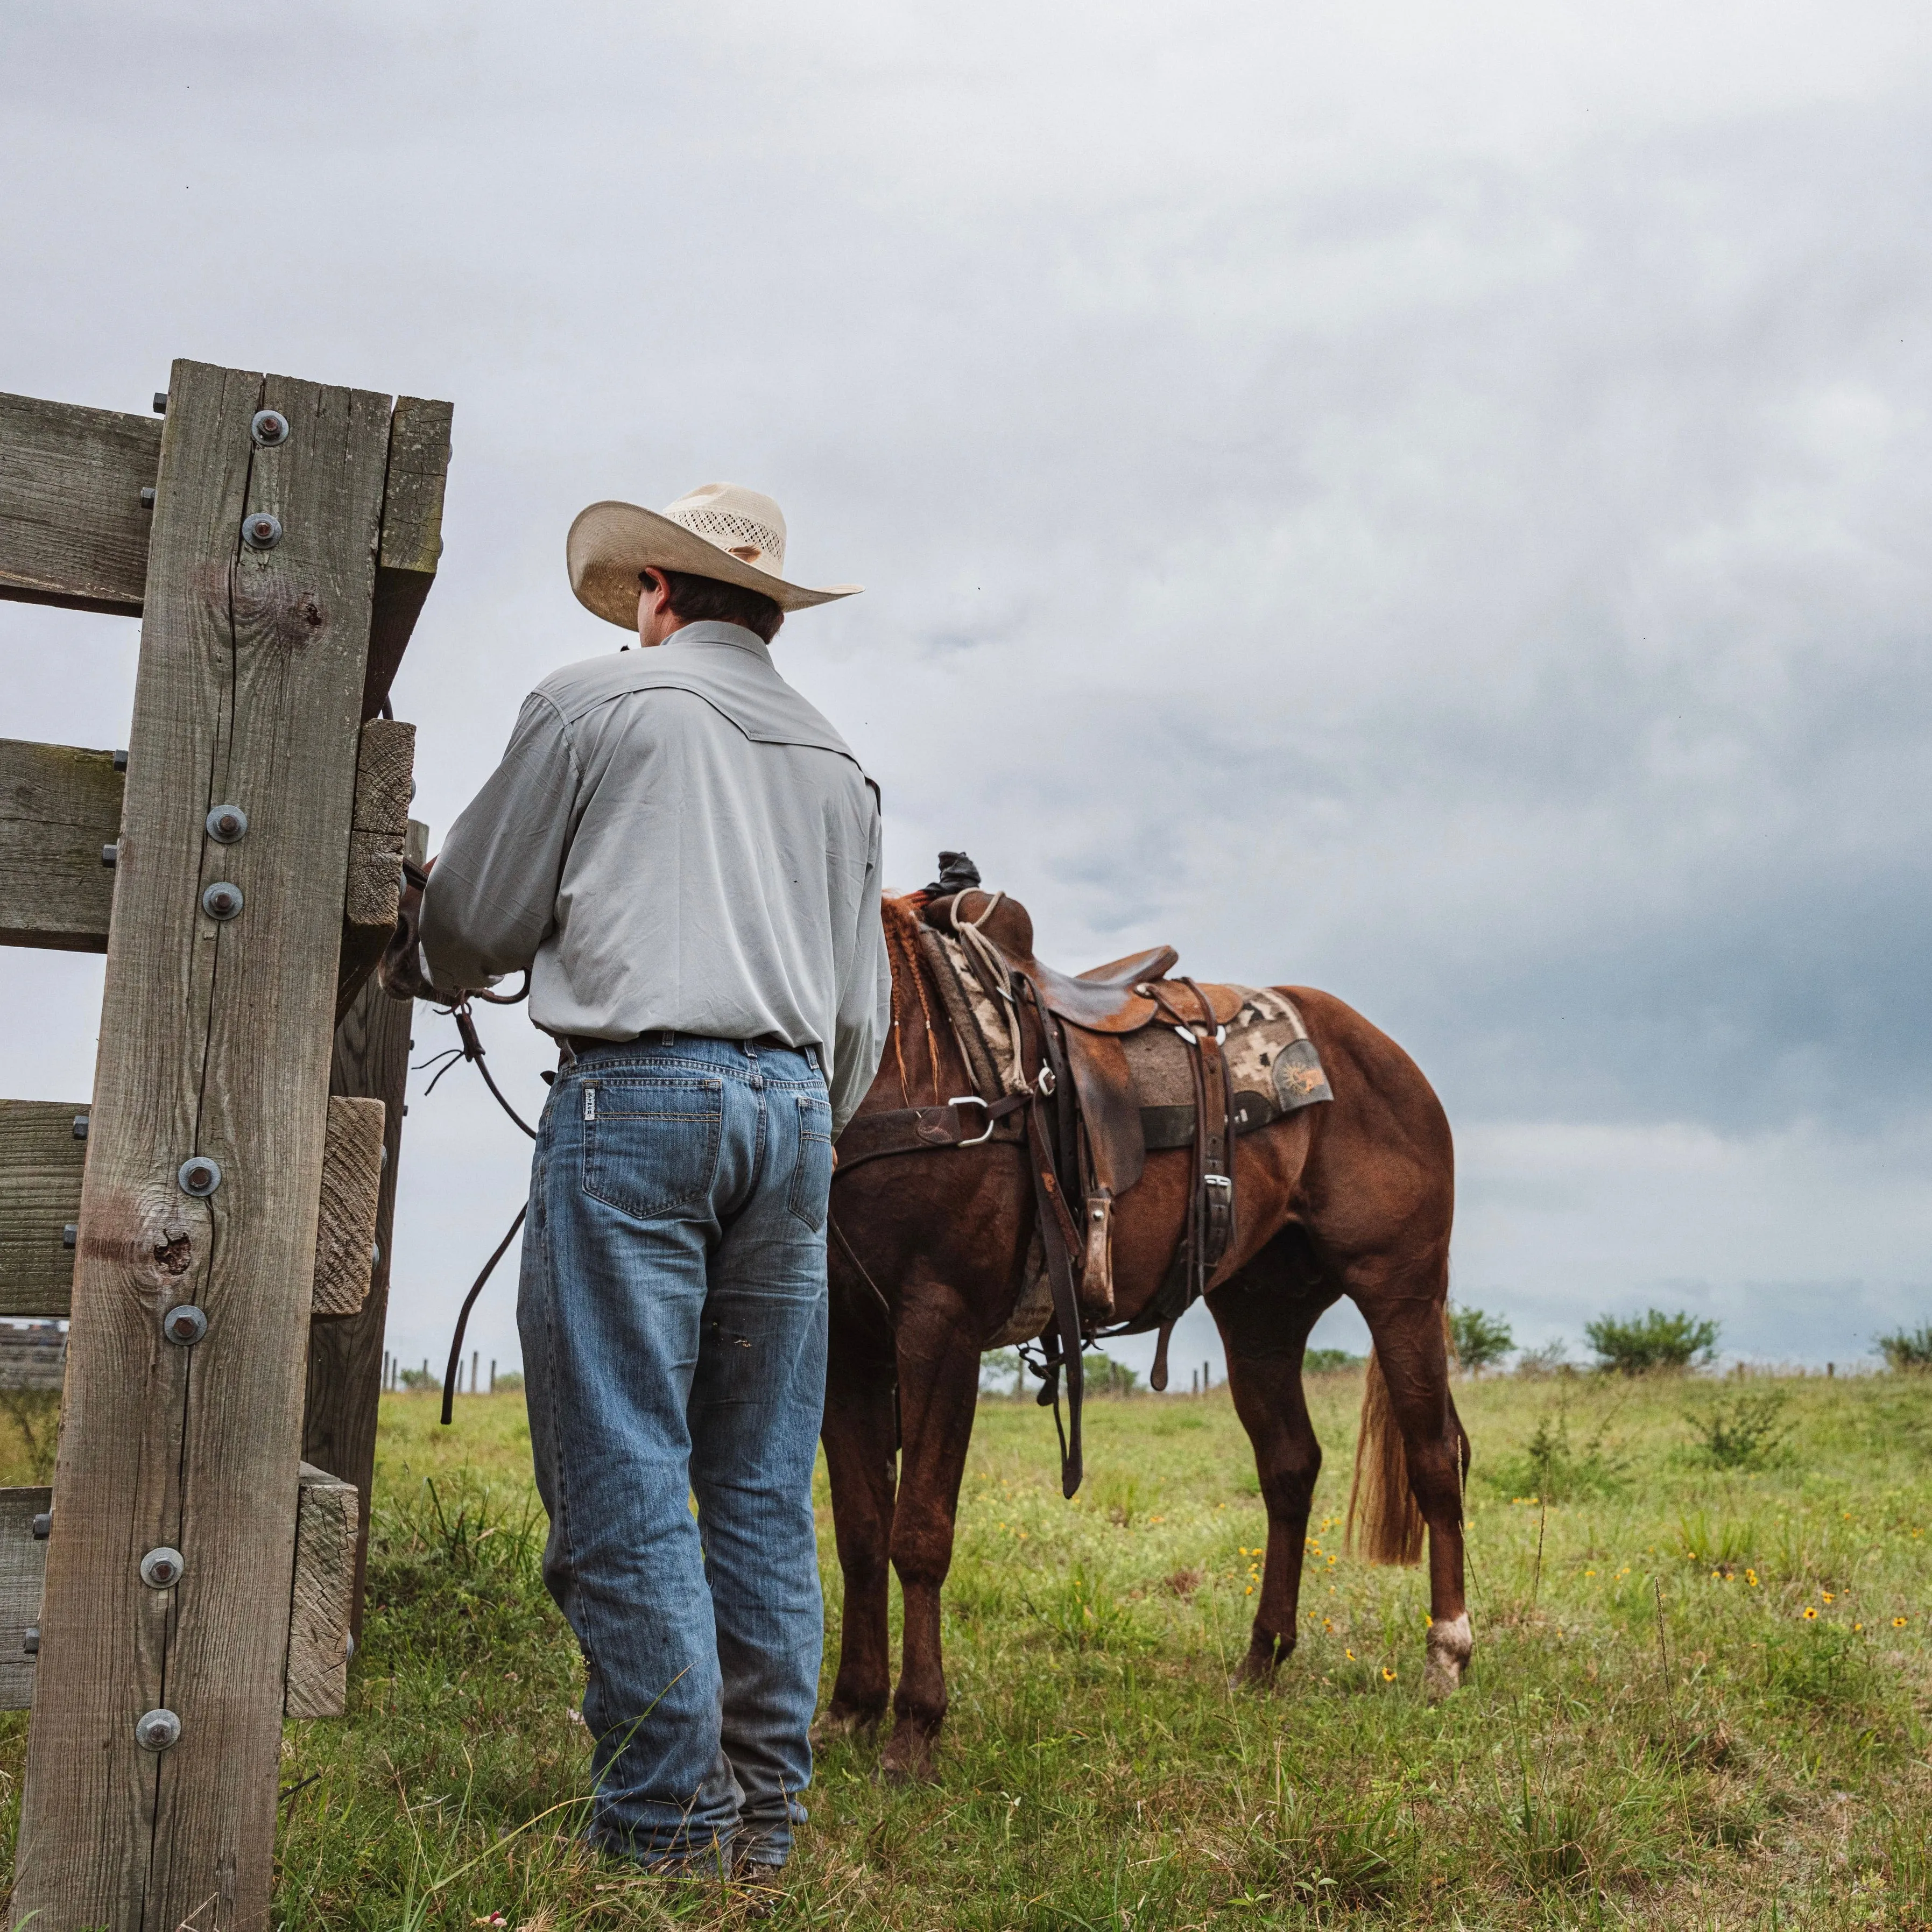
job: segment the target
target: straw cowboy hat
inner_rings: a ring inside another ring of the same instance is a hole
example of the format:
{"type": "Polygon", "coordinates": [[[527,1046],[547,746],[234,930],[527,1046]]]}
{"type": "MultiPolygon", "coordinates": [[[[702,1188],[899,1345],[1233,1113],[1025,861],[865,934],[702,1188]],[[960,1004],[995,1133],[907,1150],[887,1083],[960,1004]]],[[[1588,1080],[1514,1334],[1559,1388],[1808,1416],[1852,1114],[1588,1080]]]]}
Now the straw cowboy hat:
{"type": "Polygon", "coordinates": [[[636,628],[641,572],[650,566],[718,580],[766,596],[788,612],[854,595],[863,587],[845,584],[817,590],[791,584],[783,578],[787,526],[778,505],[770,496],[731,483],[700,485],[658,513],[617,500],[598,502],[583,510],[573,521],[567,539],[567,561],[572,587],[580,602],[598,616],[627,630],[636,628]]]}

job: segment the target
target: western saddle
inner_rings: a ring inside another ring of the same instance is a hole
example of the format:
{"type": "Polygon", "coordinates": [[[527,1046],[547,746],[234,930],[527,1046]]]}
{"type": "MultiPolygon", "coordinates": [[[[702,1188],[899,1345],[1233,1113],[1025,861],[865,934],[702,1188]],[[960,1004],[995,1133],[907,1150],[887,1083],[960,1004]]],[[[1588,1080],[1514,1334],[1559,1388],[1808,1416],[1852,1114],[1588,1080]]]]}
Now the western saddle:
{"type": "MultiPolygon", "coordinates": [[[[1172,946],[1158,946],[1070,976],[1036,957],[1031,920],[1023,905],[980,888],[978,873],[963,854],[942,854],[940,880],[920,896],[920,950],[936,982],[976,1091],[936,1106],[859,1114],[841,1135],[836,1179],[886,1155],[1004,1142],[1025,1145],[1054,1316],[1042,1340],[1040,1402],[1058,1408],[1059,1376],[1066,1375],[1070,1425],[1062,1443],[1063,1491],[1070,1497],[1079,1486],[1082,1347],[1100,1334],[1160,1330],[1152,1386],[1165,1388],[1168,1339],[1179,1316],[1208,1289],[1232,1243],[1235,1225],[1234,1142],[1238,1116],[1222,1034],[1242,1004],[1242,990],[1169,976],[1179,956],[1172,946]],[[1126,1048],[1130,1038],[1157,1025],[1169,1028],[1190,1047],[1193,1172],[1186,1229],[1152,1307],[1133,1323],[1116,1323],[1112,1256],[1113,1204],[1142,1176],[1148,1146],[1141,1095],[1126,1048]]],[[[840,1247],[857,1263],[834,1223],[840,1247]]]]}

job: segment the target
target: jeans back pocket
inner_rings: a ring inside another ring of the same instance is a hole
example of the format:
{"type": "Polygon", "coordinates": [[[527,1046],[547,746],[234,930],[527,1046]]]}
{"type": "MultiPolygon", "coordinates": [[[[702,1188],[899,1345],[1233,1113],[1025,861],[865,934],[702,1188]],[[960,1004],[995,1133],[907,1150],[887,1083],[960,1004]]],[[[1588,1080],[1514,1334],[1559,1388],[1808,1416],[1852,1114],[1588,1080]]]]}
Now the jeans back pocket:
{"type": "Polygon", "coordinates": [[[712,1077],[666,1076],[610,1078],[586,1082],[583,1087],[582,1187],[586,1195],[634,1219],[693,1218],[691,1210],[708,1207],[716,1174],[722,1140],[722,1081],[712,1077]]]}
{"type": "Polygon", "coordinates": [[[829,1101],[818,1094],[796,1095],[798,1142],[789,1202],[790,1211],[815,1232],[823,1230],[828,1212],[830,1190],[833,1169],[831,1132],[832,1117],[829,1101]]]}

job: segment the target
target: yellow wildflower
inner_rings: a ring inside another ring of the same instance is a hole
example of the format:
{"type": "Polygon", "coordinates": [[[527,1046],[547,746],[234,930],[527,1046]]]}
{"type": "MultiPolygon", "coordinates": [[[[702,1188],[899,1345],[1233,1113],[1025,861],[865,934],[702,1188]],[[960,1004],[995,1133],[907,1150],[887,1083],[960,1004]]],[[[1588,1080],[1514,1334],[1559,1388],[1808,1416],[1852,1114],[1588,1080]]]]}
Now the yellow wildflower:
{"type": "Polygon", "coordinates": [[[1906,1627],[1907,1619],[1903,1616],[1896,1616],[1892,1621],[1892,1627],[1896,1629],[1902,1629],[1906,1627]]]}
{"type": "Polygon", "coordinates": [[[1384,1666],[1382,1670],[1382,1674],[1384,1681],[1391,1682],[1396,1681],[1396,1672],[1393,1669],[1384,1666]]]}
{"type": "Polygon", "coordinates": [[[1815,1620],[1818,1615],[1818,1611],[1815,1606],[1808,1605],[1802,1612],[1802,1620],[1815,1620]]]}

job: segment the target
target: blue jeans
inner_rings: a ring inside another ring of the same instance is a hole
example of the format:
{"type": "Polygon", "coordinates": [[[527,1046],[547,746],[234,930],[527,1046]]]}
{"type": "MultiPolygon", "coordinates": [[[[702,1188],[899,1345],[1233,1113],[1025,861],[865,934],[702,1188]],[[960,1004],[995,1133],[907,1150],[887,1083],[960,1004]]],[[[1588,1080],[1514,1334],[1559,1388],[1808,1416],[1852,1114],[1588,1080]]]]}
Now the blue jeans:
{"type": "Polygon", "coordinates": [[[808,1733],[818,1690],[824,1628],[811,1486],[826,1377],[825,1235],[832,1165],[830,1104],[814,1052],[655,1033],[587,1052],[559,1072],[536,1138],[518,1310],[537,1484],[550,1520],[544,1580],[580,1642],[590,1672],[583,1711],[593,1741],[595,1795],[587,1835],[602,1849],[650,1860],[730,1854],[775,1865],[786,1858],[812,1765],[808,1733]]]}

